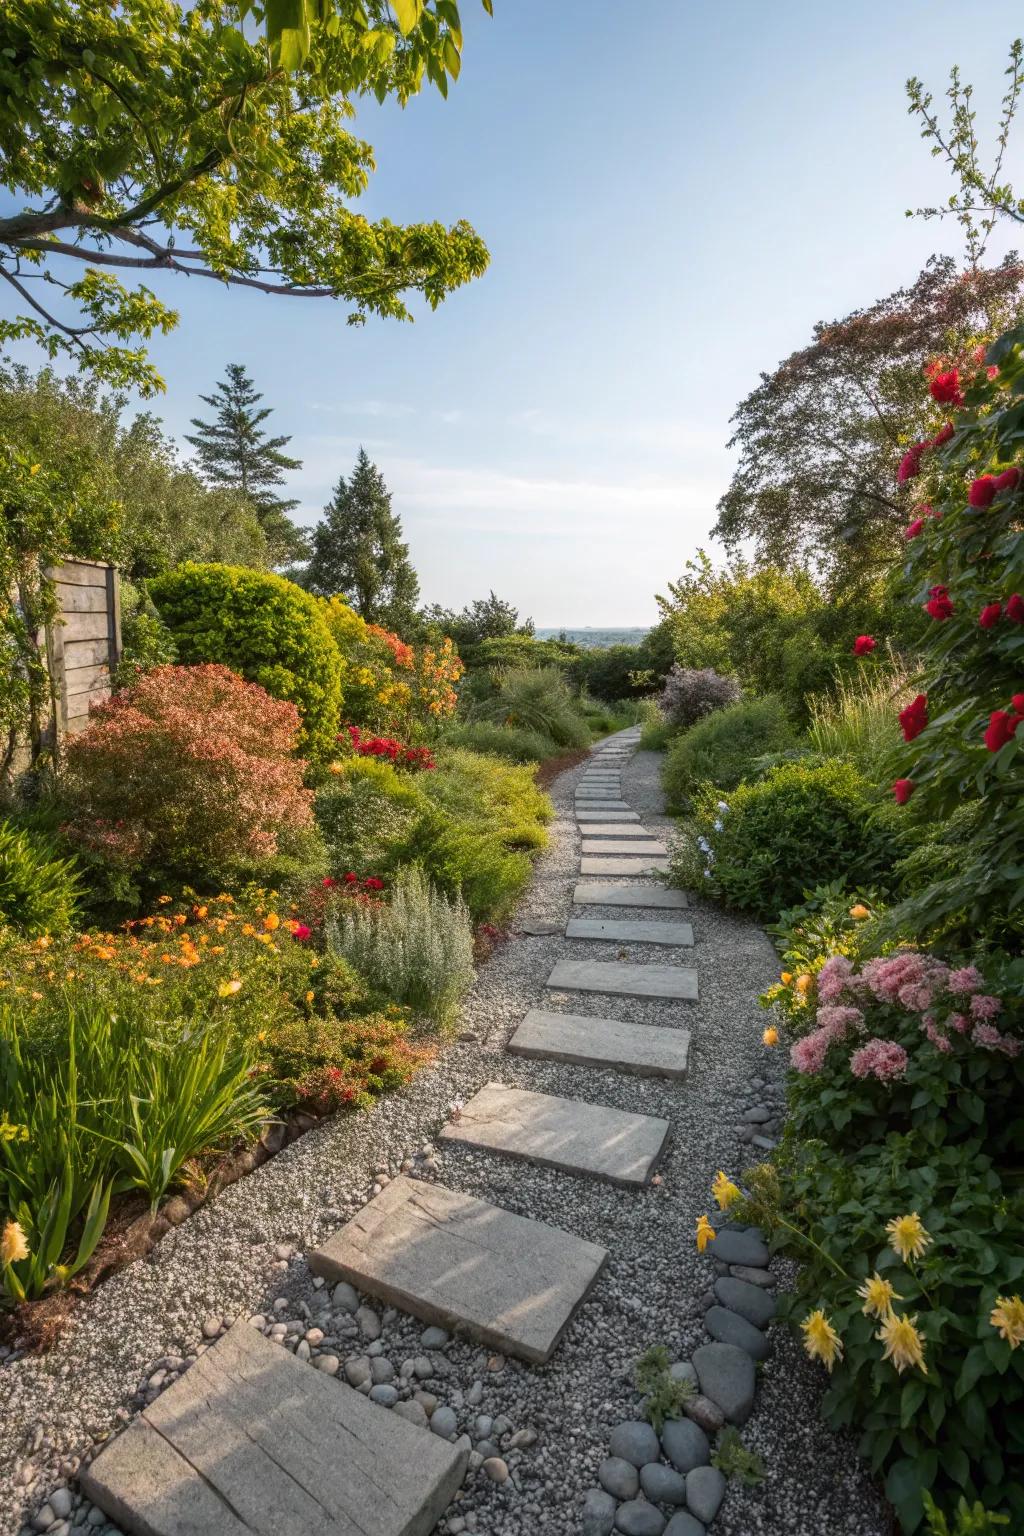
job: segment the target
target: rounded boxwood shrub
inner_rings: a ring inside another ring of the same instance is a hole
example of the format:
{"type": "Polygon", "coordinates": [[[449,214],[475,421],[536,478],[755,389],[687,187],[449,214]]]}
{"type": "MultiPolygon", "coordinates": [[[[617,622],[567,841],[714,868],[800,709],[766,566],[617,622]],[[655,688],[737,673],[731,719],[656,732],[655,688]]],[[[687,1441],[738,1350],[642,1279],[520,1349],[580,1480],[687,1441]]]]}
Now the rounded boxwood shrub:
{"type": "Polygon", "coordinates": [[[790,749],[795,743],[794,729],[781,700],[774,695],[742,701],[709,715],[672,741],[663,770],[663,783],[672,809],[686,810],[694,793],[703,783],[727,790],[735,789],[743,780],[757,776],[757,760],[761,757],[790,749]]]}
{"type": "Polygon", "coordinates": [[[910,848],[905,824],[888,802],[879,802],[871,785],[851,764],[833,761],[813,764],[797,762],[772,769],[759,782],[743,784],[721,801],[714,790],[701,792],[696,817],[674,866],[675,882],[705,890],[729,906],[761,920],[773,920],[782,908],[797,904],[805,890],[842,877],[850,889],[874,887],[884,893],[892,887],[891,869],[910,848]]]}
{"type": "Polygon", "coordinates": [[[179,660],[185,664],[220,663],[263,687],[273,697],[293,703],[298,708],[302,723],[297,747],[301,755],[317,759],[331,755],[339,725],[343,663],[317,600],[290,581],[270,573],[222,564],[187,563],[149,582],[150,594],[173,637],[179,660]]]}

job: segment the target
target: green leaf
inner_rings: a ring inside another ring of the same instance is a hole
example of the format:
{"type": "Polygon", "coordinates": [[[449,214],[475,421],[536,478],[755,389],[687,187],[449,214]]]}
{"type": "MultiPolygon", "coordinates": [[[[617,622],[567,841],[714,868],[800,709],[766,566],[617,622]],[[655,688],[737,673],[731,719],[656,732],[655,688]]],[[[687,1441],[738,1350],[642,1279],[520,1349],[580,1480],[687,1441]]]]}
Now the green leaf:
{"type": "Polygon", "coordinates": [[[422,9],[423,0],[391,0],[393,10],[395,14],[399,28],[403,36],[408,36],[419,22],[422,9]]]}

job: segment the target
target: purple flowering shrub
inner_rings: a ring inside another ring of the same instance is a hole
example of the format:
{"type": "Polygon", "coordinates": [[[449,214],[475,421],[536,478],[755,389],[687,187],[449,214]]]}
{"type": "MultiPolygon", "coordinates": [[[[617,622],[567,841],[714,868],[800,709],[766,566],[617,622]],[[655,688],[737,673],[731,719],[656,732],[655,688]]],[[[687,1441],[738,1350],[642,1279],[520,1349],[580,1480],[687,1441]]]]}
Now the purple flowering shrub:
{"type": "Polygon", "coordinates": [[[659,704],[664,716],[675,726],[684,730],[712,713],[737,702],[740,697],[740,688],[735,679],[718,673],[711,668],[689,669],[674,663],[666,678],[659,704]]]}

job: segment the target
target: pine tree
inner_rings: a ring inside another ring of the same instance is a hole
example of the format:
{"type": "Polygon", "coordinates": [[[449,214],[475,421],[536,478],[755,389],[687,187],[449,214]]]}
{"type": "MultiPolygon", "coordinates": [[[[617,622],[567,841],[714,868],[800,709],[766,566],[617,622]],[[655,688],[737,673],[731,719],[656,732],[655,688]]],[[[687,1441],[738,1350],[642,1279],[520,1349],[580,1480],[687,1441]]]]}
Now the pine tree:
{"type": "Polygon", "coordinates": [[[347,483],[343,475],[312,534],[312,556],[306,574],[306,586],[317,595],[344,595],[364,619],[401,630],[409,628],[419,593],[418,579],[410,561],[399,518],[391,509],[391,498],[381,474],[361,446],[354,470],[347,483]]]}
{"type": "Polygon", "coordinates": [[[278,496],[272,488],[283,483],[285,471],[301,468],[301,461],[283,453],[290,436],[269,437],[262,427],[272,408],[257,406],[263,398],[242,364],[230,363],[212,395],[199,397],[217,413],[214,422],[191,419],[198,432],[185,438],[195,448],[200,472],[211,486],[232,488],[248,499],[265,533],[275,565],[301,558],[308,552],[306,537],[287,515],[299,501],[278,496]]]}

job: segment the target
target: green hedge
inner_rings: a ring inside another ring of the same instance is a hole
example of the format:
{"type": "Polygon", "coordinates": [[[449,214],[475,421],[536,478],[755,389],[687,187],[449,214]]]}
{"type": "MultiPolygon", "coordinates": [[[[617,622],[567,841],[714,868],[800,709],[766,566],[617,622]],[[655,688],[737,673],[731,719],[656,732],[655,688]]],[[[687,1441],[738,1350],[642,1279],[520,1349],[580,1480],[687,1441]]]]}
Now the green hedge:
{"type": "Polygon", "coordinates": [[[745,700],[709,715],[673,740],[663,770],[663,782],[671,809],[686,810],[694,793],[701,785],[709,784],[725,790],[735,789],[744,779],[756,776],[755,765],[759,757],[788,750],[796,744],[796,734],[782,700],[770,696],[745,700]]]}

